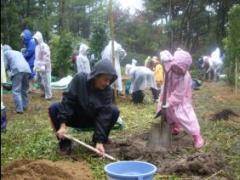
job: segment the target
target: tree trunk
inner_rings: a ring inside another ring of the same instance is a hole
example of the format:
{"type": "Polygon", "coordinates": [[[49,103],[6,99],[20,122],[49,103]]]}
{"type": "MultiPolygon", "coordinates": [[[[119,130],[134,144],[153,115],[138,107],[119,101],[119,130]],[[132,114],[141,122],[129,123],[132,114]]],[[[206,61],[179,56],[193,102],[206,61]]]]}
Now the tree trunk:
{"type": "Polygon", "coordinates": [[[238,62],[236,57],[235,60],[235,92],[237,95],[238,87],[238,77],[239,79],[238,74],[238,62]]]}
{"type": "Polygon", "coordinates": [[[29,17],[30,13],[30,0],[27,0],[27,6],[26,13],[26,17],[29,17]]]}
{"type": "MultiPolygon", "coordinates": [[[[112,0],[110,0],[109,3],[109,22],[111,35],[112,45],[112,60],[113,66],[115,69],[115,57],[114,42],[114,22],[113,18],[112,5],[112,0]]],[[[114,98],[113,98],[115,102],[113,103],[116,103],[117,90],[116,87],[116,81],[114,84],[114,98]]]]}
{"type": "MultiPolygon", "coordinates": [[[[170,48],[170,51],[173,52],[173,33],[174,35],[173,30],[171,26],[170,33],[170,46],[169,44],[170,48]]],[[[169,22],[173,21],[172,20],[172,0],[169,0],[169,22]]]]}
{"type": "Polygon", "coordinates": [[[60,0],[59,9],[59,31],[60,35],[61,33],[64,29],[64,24],[65,26],[64,21],[65,7],[65,1],[64,0],[60,0]]]}

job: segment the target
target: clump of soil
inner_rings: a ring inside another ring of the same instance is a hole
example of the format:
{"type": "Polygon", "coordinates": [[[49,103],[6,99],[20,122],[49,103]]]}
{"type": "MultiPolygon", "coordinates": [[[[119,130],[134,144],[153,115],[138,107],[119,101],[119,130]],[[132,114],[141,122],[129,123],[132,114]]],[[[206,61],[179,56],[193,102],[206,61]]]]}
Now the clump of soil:
{"type": "Polygon", "coordinates": [[[77,161],[78,162],[64,161],[57,161],[55,162],[47,160],[38,160],[34,161],[28,160],[19,160],[14,162],[2,170],[1,174],[1,178],[5,180],[24,180],[28,179],[41,180],[63,180],[67,179],[76,180],[80,179],[85,180],[89,180],[94,179],[88,166],[85,162],[81,162],[77,161]]]}
{"type": "Polygon", "coordinates": [[[211,114],[210,120],[221,120],[221,119],[225,120],[229,120],[230,117],[239,117],[239,115],[234,112],[230,109],[223,109],[223,110],[212,115],[211,114]]]}
{"type": "Polygon", "coordinates": [[[213,153],[201,153],[194,150],[192,142],[192,137],[183,132],[178,135],[172,137],[172,141],[170,149],[159,148],[158,150],[147,146],[148,143],[149,133],[145,133],[134,137],[131,137],[126,140],[119,140],[112,144],[108,145],[107,149],[109,153],[122,160],[137,160],[146,161],[156,165],[158,169],[158,173],[163,174],[176,174],[184,176],[205,177],[210,175],[224,168],[224,162],[222,158],[218,155],[213,153]]]}

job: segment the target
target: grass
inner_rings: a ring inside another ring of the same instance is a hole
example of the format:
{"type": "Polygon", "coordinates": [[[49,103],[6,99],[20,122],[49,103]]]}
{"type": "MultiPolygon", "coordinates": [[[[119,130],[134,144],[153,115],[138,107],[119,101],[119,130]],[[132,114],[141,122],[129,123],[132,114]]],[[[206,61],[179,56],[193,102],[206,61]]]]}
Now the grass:
{"type": "MultiPolygon", "coordinates": [[[[50,103],[41,99],[39,94],[33,94],[30,98],[30,106],[27,114],[19,115],[14,112],[14,104],[13,106],[11,95],[7,94],[4,97],[4,102],[7,108],[7,117],[8,121],[7,128],[7,132],[1,134],[1,169],[17,159],[27,159],[34,160],[39,159],[60,160],[65,159],[69,160],[78,159],[83,159],[88,162],[96,179],[106,179],[103,168],[109,161],[98,158],[93,154],[82,147],[75,148],[73,155],[65,157],[59,156],[56,151],[57,147],[57,141],[53,133],[48,119],[47,108],[50,103]]],[[[211,113],[217,112],[224,108],[231,109],[240,114],[240,96],[233,94],[231,88],[222,83],[204,83],[202,89],[194,92],[194,101],[195,109],[201,124],[202,132],[206,141],[206,144],[202,151],[222,154],[226,162],[227,167],[221,174],[229,176],[236,179],[240,179],[240,141],[240,120],[218,121],[209,121],[208,118],[211,113]]],[[[151,101],[151,97],[147,96],[144,103],[140,105],[135,105],[126,100],[118,100],[118,105],[121,111],[121,116],[125,123],[125,127],[122,131],[117,130],[111,131],[111,137],[116,138],[126,138],[131,135],[138,134],[149,130],[151,121],[153,121],[155,106],[151,101]]],[[[91,141],[92,132],[83,132],[79,133],[75,133],[74,136],[82,140],[91,141]]],[[[165,176],[157,175],[154,179],[180,179],[173,175],[165,176]]],[[[61,93],[55,92],[55,101],[61,100],[61,93]]]]}

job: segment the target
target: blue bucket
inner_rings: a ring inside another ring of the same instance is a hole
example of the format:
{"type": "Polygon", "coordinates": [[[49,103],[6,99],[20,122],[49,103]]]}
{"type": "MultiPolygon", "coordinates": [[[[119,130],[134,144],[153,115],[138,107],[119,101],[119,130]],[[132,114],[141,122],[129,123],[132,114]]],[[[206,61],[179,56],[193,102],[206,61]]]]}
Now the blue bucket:
{"type": "Polygon", "coordinates": [[[108,180],[152,180],[154,175],[155,174],[157,169],[155,165],[146,162],[138,161],[119,161],[117,162],[111,163],[105,166],[104,169],[107,174],[108,180]]]}

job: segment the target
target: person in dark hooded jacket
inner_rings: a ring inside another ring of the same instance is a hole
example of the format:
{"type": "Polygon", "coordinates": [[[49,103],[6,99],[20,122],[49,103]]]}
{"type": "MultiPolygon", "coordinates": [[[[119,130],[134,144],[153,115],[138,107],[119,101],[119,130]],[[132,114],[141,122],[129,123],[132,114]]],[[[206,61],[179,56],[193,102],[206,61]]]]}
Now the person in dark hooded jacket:
{"type": "Polygon", "coordinates": [[[35,41],[32,37],[32,34],[30,30],[29,29],[25,29],[21,34],[21,35],[25,48],[24,48],[21,50],[23,54],[24,57],[28,63],[31,70],[30,83],[29,82],[30,87],[29,91],[31,91],[33,90],[33,86],[35,73],[33,70],[34,66],[35,56],[35,51],[36,45],[35,41]]]}
{"type": "Polygon", "coordinates": [[[70,153],[71,149],[71,141],[68,139],[64,139],[64,135],[67,133],[66,126],[78,128],[85,128],[94,127],[93,141],[96,145],[96,147],[99,151],[102,156],[105,151],[103,144],[108,143],[108,138],[110,131],[113,127],[117,120],[119,116],[119,111],[117,107],[112,104],[113,92],[111,86],[110,86],[117,78],[116,72],[112,65],[110,61],[106,60],[101,60],[94,68],[90,74],[82,73],[76,74],[70,83],[67,91],[63,93],[63,97],[61,102],[52,104],[49,108],[49,114],[51,122],[59,140],[60,152],[64,154],[70,153]]]}

